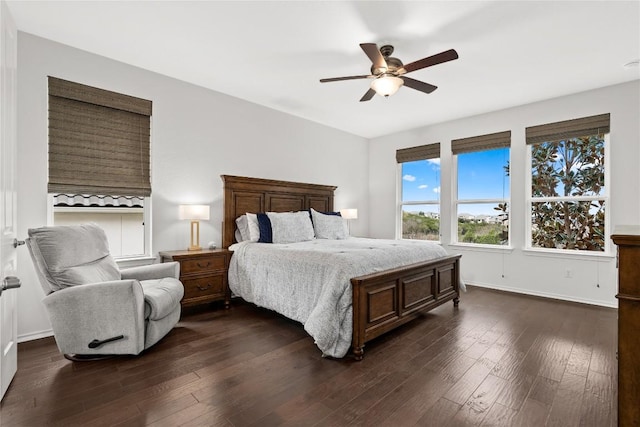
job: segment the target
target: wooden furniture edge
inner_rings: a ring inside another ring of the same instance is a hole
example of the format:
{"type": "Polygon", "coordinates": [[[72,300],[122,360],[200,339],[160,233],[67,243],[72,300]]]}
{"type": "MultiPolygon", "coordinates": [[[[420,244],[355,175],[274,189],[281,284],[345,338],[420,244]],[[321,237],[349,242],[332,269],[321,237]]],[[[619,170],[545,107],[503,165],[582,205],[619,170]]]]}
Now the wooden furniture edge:
{"type": "Polygon", "coordinates": [[[640,408],[638,404],[638,397],[640,393],[640,369],[637,362],[640,349],[640,338],[638,334],[640,327],[640,263],[640,225],[617,225],[611,238],[617,246],[618,290],[616,297],[618,301],[617,360],[618,367],[617,394],[618,426],[640,426],[640,408]]]}

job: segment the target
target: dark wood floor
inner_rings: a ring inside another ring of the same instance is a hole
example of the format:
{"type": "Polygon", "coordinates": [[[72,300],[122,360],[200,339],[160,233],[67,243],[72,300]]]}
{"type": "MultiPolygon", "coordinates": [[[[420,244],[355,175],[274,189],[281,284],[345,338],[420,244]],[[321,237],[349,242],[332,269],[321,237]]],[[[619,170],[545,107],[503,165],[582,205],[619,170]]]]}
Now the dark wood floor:
{"type": "Polygon", "coordinates": [[[58,425],[189,426],[213,425],[232,426],[260,425],[319,426],[363,425],[368,426],[429,426],[488,425],[525,426],[562,425],[611,426],[616,424],[616,310],[499,292],[471,287],[462,297],[458,311],[449,304],[367,345],[364,361],[323,359],[312,341],[298,324],[248,304],[235,302],[231,309],[202,310],[187,315],[165,339],[139,357],[123,357],[97,362],[72,363],[61,357],[51,338],[19,345],[19,370],[0,408],[1,427],[58,425]]]}

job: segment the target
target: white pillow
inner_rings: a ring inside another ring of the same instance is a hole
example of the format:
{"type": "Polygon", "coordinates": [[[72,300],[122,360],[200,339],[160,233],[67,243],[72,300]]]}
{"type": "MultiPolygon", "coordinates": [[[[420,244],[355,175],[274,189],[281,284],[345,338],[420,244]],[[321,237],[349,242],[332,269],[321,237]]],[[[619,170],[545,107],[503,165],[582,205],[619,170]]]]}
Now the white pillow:
{"type": "Polygon", "coordinates": [[[346,220],[339,215],[329,215],[318,212],[312,208],[311,213],[314,231],[316,239],[346,239],[348,235],[346,220]]]}
{"type": "Polygon", "coordinates": [[[257,218],[256,214],[247,213],[247,214],[242,215],[236,219],[237,230],[239,233],[241,238],[240,240],[236,234],[236,240],[241,241],[248,241],[257,242],[260,236],[257,218]]]}
{"type": "Polygon", "coordinates": [[[268,212],[267,215],[271,223],[272,233],[272,243],[291,243],[314,240],[314,231],[308,211],[300,211],[298,212],[288,212],[282,213],[268,212]]]}
{"type": "Polygon", "coordinates": [[[259,241],[260,235],[260,231],[259,229],[257,215],[253,213],[246,213],[247,220],[249,233],[248,240],[255,242],[259,241]]]}
{"type": "Polygon", "coordinates": [[[237,241],[239,242],[249,240],[249,234],[247,218],[246,214],[240,216],[235,220],[237,229],[235,235],[237,241]]]}

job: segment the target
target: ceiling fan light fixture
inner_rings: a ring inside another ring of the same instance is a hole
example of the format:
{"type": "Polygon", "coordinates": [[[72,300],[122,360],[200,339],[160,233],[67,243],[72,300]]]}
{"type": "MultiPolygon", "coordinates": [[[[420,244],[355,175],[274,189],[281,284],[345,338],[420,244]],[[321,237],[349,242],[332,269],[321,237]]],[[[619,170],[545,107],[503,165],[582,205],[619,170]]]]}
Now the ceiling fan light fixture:
{"type": "Polygon", "coordinates": [[[384,75],[379,77],[372,81],[371,88],[378,94],[385,97],[395,94],[404,83],[404,82],[401,78],[394,76],[384,75]]]}

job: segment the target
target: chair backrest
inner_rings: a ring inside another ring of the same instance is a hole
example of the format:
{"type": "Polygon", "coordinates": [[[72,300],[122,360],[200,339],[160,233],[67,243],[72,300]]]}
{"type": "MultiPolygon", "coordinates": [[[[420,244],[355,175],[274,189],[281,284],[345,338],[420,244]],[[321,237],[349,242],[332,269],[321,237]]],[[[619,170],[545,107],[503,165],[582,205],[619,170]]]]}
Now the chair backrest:
{"type": "Polygon", "coordinates": [[[29,237],[26,241],[42,286],[46,294],[71,286],[115,280],[120,280],[121,276],[119,269],[110,254],[106,235],[102,229],[94,223],[75,226],[57,226],[36,228],[27,230],[29,237]]]}

